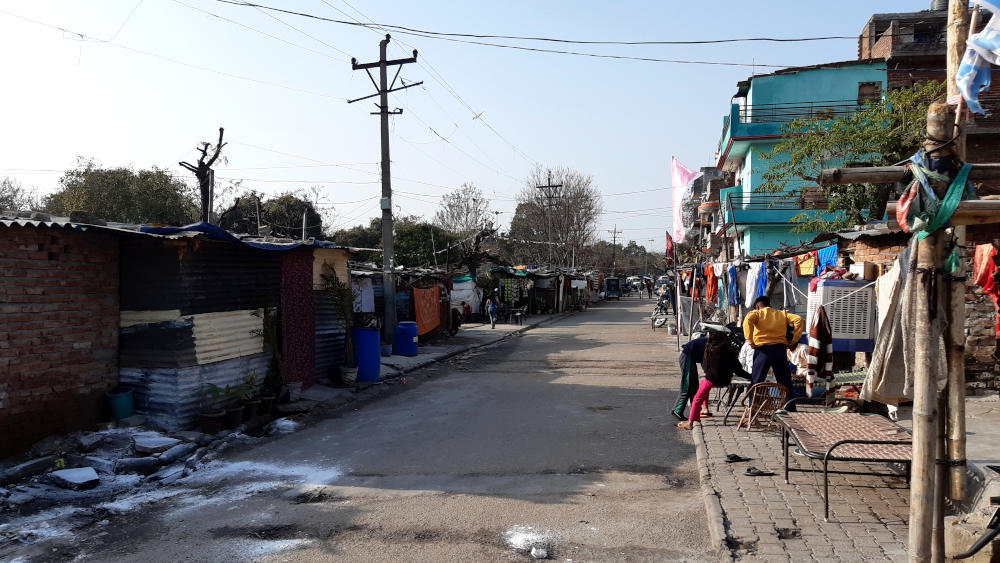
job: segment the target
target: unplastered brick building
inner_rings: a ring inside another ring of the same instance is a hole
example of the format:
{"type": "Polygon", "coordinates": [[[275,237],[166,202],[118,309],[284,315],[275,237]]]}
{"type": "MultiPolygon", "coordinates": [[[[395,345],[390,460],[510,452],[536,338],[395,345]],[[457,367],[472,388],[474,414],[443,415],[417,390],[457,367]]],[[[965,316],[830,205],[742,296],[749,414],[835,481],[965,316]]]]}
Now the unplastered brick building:
{"type": "Polygon", "coordinates": [[[118,382],[118,332],[119,328],[118,271],[119,241],[115,235],[78,230],[68,223],[0,219],[0,457],[17,452],[44,436],[90,426],[109,417],[103,395],[118,382]]]}

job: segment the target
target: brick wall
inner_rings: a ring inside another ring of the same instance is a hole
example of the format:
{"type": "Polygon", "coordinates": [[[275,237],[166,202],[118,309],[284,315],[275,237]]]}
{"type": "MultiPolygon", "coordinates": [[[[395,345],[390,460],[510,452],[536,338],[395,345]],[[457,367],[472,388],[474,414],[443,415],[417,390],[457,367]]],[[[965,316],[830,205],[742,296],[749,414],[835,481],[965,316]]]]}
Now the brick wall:
{"type": "Polygon", "coordinates": [[[971,281],[972,262],[975,245],[989,243],[996,238],[1000,238],[1000,224],[968,226],[966,234],[968,263],[966,268],[970,278],[966,291],[966,376],[968,387],[976,391],[998,388],[998,375],[993,355],[996,345],[995,327],[996,313],[992,299],[971,281]]]}
{"type": "Polygon", "coordinates": [[[17,453],[44,436],[86,428],[107,417],[107,407],[104,393],[118,382],[118,238],[104,233],[28,227],[0,227],[0,392],[0,457],[17,453]]]}
{"type": "MultiPolygon", "coordinates": [[[[965,323],[966,341],[966,374],[967,386],[972,392],[1000,388],[1000,382],[993,355],[996,347],[995,329],[996,313],[992,299],[971,282],[971,272],[975,245],[991,242],[995,238],[1000,238],[1000,224],[971,226],[967,228],[967,269],[970,279],[966,287],[966,319],[965,323]]],[[[849,253],[855,262],[871,262],[882,265],[887,269],[906,245],[909,235],[901,233],[876,237],[867,237],[852,241],[841,241],[841,251],[849,253]]]]}

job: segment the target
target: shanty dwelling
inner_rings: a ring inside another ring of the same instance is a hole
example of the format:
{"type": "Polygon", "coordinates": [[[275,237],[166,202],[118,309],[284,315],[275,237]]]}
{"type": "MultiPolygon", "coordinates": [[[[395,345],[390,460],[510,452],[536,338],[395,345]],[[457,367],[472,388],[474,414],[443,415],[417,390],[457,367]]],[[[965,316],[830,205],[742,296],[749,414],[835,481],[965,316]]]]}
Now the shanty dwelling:
{"type": "Polygon", "coordinates": [[[88,427],[107,417],[104,394],[118,383],[118,326],[119,320],[118,273],[119,237],[114,231],[67,221],[19,219],[0,216],[0,458],[18,452],[44,436],[88,427]]]}
{"type": "MultiPolygon", "coordinates": [[[[172,431],[192,426],[205,399],[205,385],[239,385],[251,374],[262,380],[272,355],[264,343],[264,309],[277,307],[283,292],[295,296],[295,284],[284,281],[283,264],[287,255],[292,273],[303,256],[280,251],[288,246],[261,244],[252,246],[213,226],[205,224],[175,229],[142,229],[155,236],[124,237],[121,242],[121,293],[120,382],[133,388],[135,408],[155,424],[172,431]]],[[[306,281],[311,282],[312,256],[309,257],[306,281]]],[[[290,375],[297,376],[303,368],[295,363],[290,375]]]]}
{"type": "Polygon", "coordinates": [[[350,272],[348,264],[350,256],[350,249],[330,246],[316,242],[314,246],[312,256],[312,296],[315,333],[315,349],[314,372],[316,378],[330,377],[336,369],[344,363],[346,350],[345,334],[345,320],[336,307],[330,294],[323,290],[324,284],[323,275],[328,265],[336,274],[338,279],[345,283],[350,283],[350,272]]]}
{"type": "MultiPolygon", "coordinates": [[[[969,392],[991,392],[1000,387],[1000,381],[997,377],[995,353],[997,341],[995,330],[997,319],[997,310],[990,295],[976,284],[972,272],[974,254],[977,245],[991,244],[995,240],[1000,240],[1000,225],[972,225],[967,228],[966,263],[966,312],[965,329],[966,337],[965,350],[967,387],[969,392]]],[[[837,241],[842,262],[869,279],[875,279],[890,269],[894,262],[910,241],[911,234],[902,232],[894,220],[817,236],[814,242],[837,241]]],[[[857,357],[857,364],[867,365],[867,358],[857,357]]]]}

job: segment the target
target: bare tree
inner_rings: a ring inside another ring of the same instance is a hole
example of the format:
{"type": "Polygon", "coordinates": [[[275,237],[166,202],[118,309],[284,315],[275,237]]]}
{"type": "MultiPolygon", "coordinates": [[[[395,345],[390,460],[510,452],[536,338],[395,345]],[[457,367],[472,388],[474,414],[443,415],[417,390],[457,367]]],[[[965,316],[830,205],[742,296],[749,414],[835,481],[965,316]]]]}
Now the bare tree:
{"type": "Polygon", "coordinates": [[[209,151],[213,148],[209,142],[202,142],[197,149],[201,154],[196,165],[185,162],[178,163],[183,167],[194,173],[198,181],[199,185],[201,200],[201,222],[210,222],[211,218],[210,200],[211,198],[211,168],[219,157],[221,150],[225,145],[223,141],[224,128],[220,127],[218,141],[214,147],[213,156],[208,156],[209,151]]]}
{"type": "MultiPolygon", "coordinates": [[[[511,238],[552,244],[554,258],[558,264],[569,266],[573,256],[596,239],[597,222],[602,210],[602,198],[591,177],[565,167],[547,169],[537,166],[529,175],[525,187],[517,196],[518,204],[516,213],[511,225],[511,238]],[[536,186],[558,186],[539,188],[536,186]]],[[[527,253],[539,256],[539,248],[533,248],[527,253]]]]}
{"type": "Polygon", "coordinates": [[[467,236],[483,229],[486,224],[492,220],[489,201],[484,195],[480,189],[469,183],[465,183],[458,189],[442,196],[440,207],[434,217],[434,223],[441,228],[462,236],[467,236]]]}

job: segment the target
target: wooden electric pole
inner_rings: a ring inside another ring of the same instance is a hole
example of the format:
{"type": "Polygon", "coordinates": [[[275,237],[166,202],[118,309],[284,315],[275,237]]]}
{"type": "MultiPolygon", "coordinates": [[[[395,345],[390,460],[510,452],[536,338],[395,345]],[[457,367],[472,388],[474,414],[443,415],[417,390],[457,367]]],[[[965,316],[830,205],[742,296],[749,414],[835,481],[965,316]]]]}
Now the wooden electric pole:
{"type": "Polygon", "coordinates": [[[612,243],[612,268],[611,272],[613,276],[616,268],[616,252],[617,236],[622,233],[618,230],[616,224],[613,230],[608,230],[608,232],[612,234],[613,238],[612,243]]]}
{"type": "Polygon", "coordinates": [[[387,46],[390,40],[388,33],[380,43],[380,59],[376,62],[359,64],[355,58],[351,59],[352,70],[365,70],[377,90],[375,94],[347,101],[351,103],[379,96],[379,103],[375,105],[380,110],[371,114],[381,116],[381,160],[382,194],[380,205],[382,212],[383,276],[384,300],[384,322],[382,335],[384,343],[393,343],[396,326],[395,289],[393,274],[394,263],[393,248],[393,226],[389,139],[389,116],[402,114],[402,109],[388,110],[388,93],[401,90],[422,84],[423,81],[394,87],[403,65],[415,63],[417,58],[417,51],[413,50],[411,58],[387,60],[387,46]],[[389,84],[387,75],[389,66],[397,66],[393,81],[389,84]],[[376,82],[369,69],[379,68],[380,80],[376,82]]]}
{"type": "Polygon", "coordinates": [[[544,197],[546,198],[545,213],[547,220],[548,263],[550,268],[553,266],[552,259],[552,235],[551,230],[552,200],[561,197],[550,190],[557,188],[561,188],[564,184],[553,184],[551,170],[548,170],[548,180],[546,185],[534,186],[538,189],[546,189],[544,197]]]}

